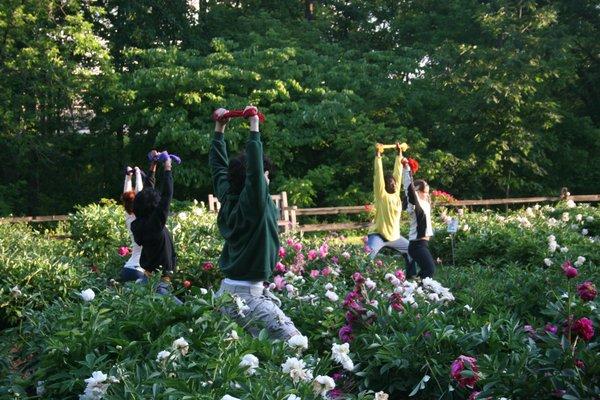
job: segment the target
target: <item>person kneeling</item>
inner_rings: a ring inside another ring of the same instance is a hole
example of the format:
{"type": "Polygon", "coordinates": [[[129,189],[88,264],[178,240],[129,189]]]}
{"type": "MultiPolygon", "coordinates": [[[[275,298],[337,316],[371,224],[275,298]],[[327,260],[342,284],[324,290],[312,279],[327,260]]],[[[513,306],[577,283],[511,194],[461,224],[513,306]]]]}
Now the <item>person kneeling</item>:
{"type": "MultiPolygon", "coordinates": [[[[258,116],[251,116],[249,120],[251,133],[244,153],[229,162],[224,137],[225,122],[217,119],[209,159],[215,192],[221,204],[217,221],[219,230],[225,240],[219,263],[221,271],[225,277],[216,296],[221,296],[227,292],[236,300],[236,306],[226,307],[222,310],[247,329],[255,338],[264,325],[271,338],[285,340],[300,334],[291,320],[280,309],[281,301],[264,287],[263,282],[271,277],[276,263],[279,246],[278,229],[278,212],[268,190],[270,167],[270,162],[264,158],[262,144],[260,138],[258,116]]],[[[257,110],[253,107],[246,107],[245,114],[256,114],[257,110]]],[[[219,117],[228,111],[220,108],[214,113],[219,117]]]]}
{"type": "MultiPolygon", "coordinates": [[[[145,188],[135,196],[134,205],[134,211],[136,218],[131,224],[131,229],[136,243],[143,247],[140,258],[140,265],[148,275],[162,268],[161,273],[161,281],[157,288],[157,292],[162,295],[168,294],[171,278],[176,268],[176,254],[171,235],[166,226],[170,204],[173,194],[173,179],[171,169],[171,159],[167,158],[164,164],[164,185],[162,194],[152,187],[145,188]]],[[[177,303],[181,303],[179,299],[173,298],[177,303]]]]}

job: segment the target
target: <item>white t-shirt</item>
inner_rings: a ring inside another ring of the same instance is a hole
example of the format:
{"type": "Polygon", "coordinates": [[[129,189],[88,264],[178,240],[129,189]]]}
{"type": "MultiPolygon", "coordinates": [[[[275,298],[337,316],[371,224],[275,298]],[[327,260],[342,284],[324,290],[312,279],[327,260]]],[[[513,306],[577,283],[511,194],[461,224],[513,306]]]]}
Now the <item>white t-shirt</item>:
{"type": "Polygon", "coordinates": [[[131,224],[136,218],[134,214],[130,214],[126,213],[125,219],[126,225],[132,241],[131,245],[132,253],[129,259],[124,266],[125,268],[129,268],[137,270],[143,272],[143,268],[141,268],[140,263],[140,259],[142,251],[142,246],[138,245],[135,241],[131,229],[131,224]]]}

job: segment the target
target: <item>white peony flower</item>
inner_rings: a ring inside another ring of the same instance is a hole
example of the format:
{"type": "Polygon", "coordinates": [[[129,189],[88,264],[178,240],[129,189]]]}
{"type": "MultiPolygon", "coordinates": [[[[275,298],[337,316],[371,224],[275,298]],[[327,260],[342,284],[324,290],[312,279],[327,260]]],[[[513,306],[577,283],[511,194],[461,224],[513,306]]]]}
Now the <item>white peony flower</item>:
{"type": "Polygon", "coordinates": [[[547,220],[547,225],[550,227],[554,227],[558,225],[558,221],[554,218],[553,219],[552,217],[547,220]]]}
{"type": "Polygon", "coordinates": [[[464,224],[462,227],[462,229],[464,232],[468,232],[470,229],[469,225],[468,224],[464,224]]]}
{"type": "Polygon", "coordinates": [[[351,256],[349,252],[347,251],[346,251],[342,253],[342,256],[347,259],[349,259],[351,256]]]}
{"type": "Polygon", "coordinates": [[[328,291],[330,291],[334,290],[334,286],[330,283],[327,283],[324,288],[328,291]]]}
{"type": "Polygon", "coordinates": [[[170,356],[172,354],[168,351],[165,350],[161,351],[157,354],[156,362],[163,362],[167,360],[170,356]]]}
{"type": "Polygon", "coordinates": [[[228,335],[226,339],[224,340],[239,340],[239,336],[236,330],[232,330],[228,335]]]}
{"type": "Polygon", "coordinates": [[[544,264],[549,267],[553,265],[553,263],[551,259],[547,258],[544,259],[544,264]]]}
{"type": "Polygon", "coordinates": [[[387,400],[389,399],[389,395],[386,393],[382,391],[375,393],[375,395],[374,400],[387,400]]]}
{"type": "Polygon", "coordinates": [[[576,203],[573,200],[569,199],[566,203],[566,204],[568,208],[572,208],[576,207],[576,203]]]}
{"type": "Polygon", "coordinates": [[[327,307],[324,309],[325,311],[330,313],[334,311],[334,308],[332,307],[327,307]]]}
{"type": "Polygon", "coordinates": [[[570,216],[568,212],[564,212],[561,217],[561,220],[564,222],[568,222],[570,218],[570,216]]]}
{"type": "Polygon", "coordinates": [[[36,395],[40,397],[44,395],[45,393],[45,381],[39,381],[37,382],[36,391],[36,395]]]}
{"type": "Polygon", "coordinates": [[[586,219],[587,222],[591,222],[594,221],[594,217],[592,216],[587,216],[586,219]]]}
{"type": "Polygon", "coordinates": [[[287,342],[287,343],[290,347],[295,348],[299,350],[303,350],[308,349],[308,338],[305,336],[299,334],[291,337],[287,342]]]}
{"type": "Polygon", "coordinates": [[[354,365],[352,361],[349,357],[349,343],[345,343],[341,345],[333,343],[332,348],[332,359],[342,365],[345,370],[351,371],[354,369],[354,365]]]}
{"type": "Polygon", "coordinates": [[[296,288],[291,284],[286,284],[285,287],[289,298],[296,296],[297,292],[296,288]]]}
{"type": "Polygon", "coordinates": [[[538,210],[542,207],[538,204],[536,204],[534,207],[535,210],[538,210]]]}
{"type": "Polygon", "coordinates": [[[220,399],[223,400],[240,400],[240,399],[229,395],[225,395],[220,399]]]}
{"type": "Polygon", "coordinates": [[[568,247],[564,246],[565,247],[561,247],[560,250],[561,253],[565,253],[569,251],[568,247]]]}
{"type": "Polygon", "coordinates": [[[296,383],[300,381],[300,380],[307,381],[311,380],[313,375],[310,370],[305,369],[306,366],[304,361],[299,359],[295,357],[290,357],[281,365],[283,373],[289,373],[292,380],[296,383]]]}
{"type": "Polygon", "coordinates": [[[470,305],[466,304],[464,307],[468,312],[472,312],[473,310],[473,309],[470,305]]]}
{"type": "Polygon", "coordinates": [[[327,396],[327,392],[335,388],[335,381],[330,377],[328,376],[318,375],[313,382],[313,389],[316,395],[319,395],[326,399],[327,396]]]}
{"type": "Polygon", "coordinates": [[[549,242],[548,249],[551,253],[554,253],[557,249],[559,247],[557,242],[555,241],[551,241],[553,242],[549,242]]]}
{"type": "Polygon", "coordinates": [[[246,373],[249,375],[254,375],[256,371],[255,371],[257,367],[258,369],[259,363],[259,361],[257,357],[252,354],[247,354],[242,357],[239,367],[243,368],[247,368],[246,373]]]}
{"type": "Polygon", "coordinates": [[[290,394],[286,400],[301,400],[301,398],[293,394],[290,394]]]}
{"type": "Polygon", "coordinates": [[[366,287],[370,290],[372,290],[376,288],[376,283],[374,281],[369,278],[367,278],[364,283],[366,287]]]}
{"type": "Polygon", "coordinates": [[[181,212],[178,214],[178,218],[183,221],[187,220],[188,216],[188,213],[186,212],[181,212]]]}
{"type": "Polygon", "coordinates": [[[339,300],[339,296],[334,292],[331,291],[327,291],[325,294],[325,295],[329,300],[333,302],[337,302],[339,300]]]}
{"type": "Polygon", "coordinates": [[[234,295],[233,297],[236,303],[236,304],[238,311],[238,315],[242,317],[243,318],[245,317],[245,313],[251,309],[246,305],[246,303],[241,297],[234,295]]]}
{"type": "Polygon", "coordinates": [[[189,350],[189,344],[183,337],[179,337],[181,338],[176,339],[172,344],[173,349],[179,350],[179,351],[182,355],[186,355],[189,350]]]}
{"type": "Polygon", "coordinates": [[[99,400],[103,398],[111,382],[118,382],[117,378],[111,377],[109,378],[108,376],[100,371],[94,371],[91,377],[84,380],[87,385],[84,391],[84,394],[79,396],[79,400],[99,400]]]}
{"type": "Polygon", "coordinates": [[[525,211],[527,216],[534,216],[533,209],[531,207],[527,207],[525,211]]]}
{"type": "Polygon", "coordinates": [[[91,289],[86,289],[80,293],[81,298],[85,301],[88,302],[94,299],[95,298],[95,294],[93,290],[91,289]]]}
{"type": "Polygon", "coordinates": [[[587,236],[589,232],[588,229],[584,228],[583,228],[581,232],[582,235],[587,236]]]}
{"type": "Polygon", "coordinates": [[[209,291],[205,288],[200,288],[200,291],[201,295],[206,295],[208,292],[209,291]]]}
{"type": "Polygon", "coordinates": [[[574,265],[578,267],[579,267],[585,263],[586,259],[585,257],[581,256],[579,256],[575,262],[574,265]]]}
{"type": "Polygon", "coordinates": [[[18,286],[14,286],[11,290],[10,293],[13,298],[17,298],[21,296],[22,294],[22,293],[18,286]]]}
{"type": "Polygon", "coordinates": [[[580,222],[581,221],[583,220],[583,215],[581,214],[577,214],[575,217],[576,221],[580,222]]]}

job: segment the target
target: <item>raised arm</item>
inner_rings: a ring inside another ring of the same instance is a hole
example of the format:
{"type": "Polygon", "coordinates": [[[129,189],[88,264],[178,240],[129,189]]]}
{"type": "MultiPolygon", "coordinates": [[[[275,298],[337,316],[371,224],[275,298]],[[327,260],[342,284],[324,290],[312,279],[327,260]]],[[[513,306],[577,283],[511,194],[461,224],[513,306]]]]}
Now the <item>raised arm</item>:
{"type": "Polygon", "coordinates": [[[136,194],[143,190],[143,183],[141,171],[138,167],[135,167],[135,177],[136,175],[135,184],[135,192],[136,194]]]}
{"type": "MultiPolygon", "coordinates": [[[[225,140],[224,139],[224,131],[226,126],[226,122],[215,121],[215,132],[209,155],[209,163],[211,170],[214,190],[217,197],[222,204],[223,200],[229,189],[229,183],[227,178],[228,164],[228,158],[225,140]]],[[[219,109],[214,113],[223,113],[228,110],[223,109],[219,109]]]]}
{"type": "Polygon", "coordinates": [[[386,192],[385,191],[385,186],[383,168],[381,154],[381,149],[376,145],[376,154],[374,160],[374,179],[373,184],[374,196],[376,200],[384,197],[386,192]]]}
{"type": "Polygon", "coordinates": [[[130,167],[126,167],[126,170],[124,184],[123,193],[126,193],[133,190],[132,187],[132,175],[133,171],[130,167]]]}
{"type": "Polygon", "coordinates": [[[403,183],[406,195],[409,203],[410,203],[414,206],[420,206],[418,202],[417,197],[413,183],[412,174],[409,166],[407,161],[404,157],[402,160],[402,165],[404,166],[403,173],[403,183]]]}
{"type": "Polygon", "coordinates": [[[259,126],[259,116],[254,116],[249,118],[250,126],[250,135],[246,147],[246,175],[244,188],[241,194],[249,206],[256,207],[257,210],[262,210],[265,205],[265,194],[268,190],[267,183],[264,172],[263,157],[263,147],[260,139],[259,126]]]}
{"type": "Polygon", "coordinates": [[[403,174],[402,172],[403,168],[402,163],[403,154],[399,143],[396,143],[396,149],[397,153],[395,161],[393,172],[393,176],[396,182],[396,193],[399,194],[402,186],[402,178],[403,174]]]}
{"type": "Polygon", "coordinates": [[[173,188],[174,188],[171,168],[172,168],[170,157],[164,164],[164,183],[161,198],[156,208],[152,213],[148,221],[148,228],[153,232],[161,232],[165,225],[168,217],[170,204],[173,197],[173,188]]]}

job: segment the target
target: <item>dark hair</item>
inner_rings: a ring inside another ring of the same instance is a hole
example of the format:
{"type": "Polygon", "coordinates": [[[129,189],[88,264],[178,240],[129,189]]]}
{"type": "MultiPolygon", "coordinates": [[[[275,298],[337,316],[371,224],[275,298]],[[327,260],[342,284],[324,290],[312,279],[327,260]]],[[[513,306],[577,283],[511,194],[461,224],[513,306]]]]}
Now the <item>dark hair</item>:
{"type": "MultiPolygon", "coordinates": [[[[246,157],[245,153],[241,153],[235,158],[230,161],[228,167],[228,180],[230,184],[230,190],[232,193],[239,194],[242,190],[244,186],[246,177],[246,157]]],[[[269,172],[269,180],[273,180],[273,174],[274,168],[269,158],[263,155],[263,170],[269,172]]]]}
{"type": "Polygon", "coordinates": [[[125,209],[128,214],[133,214],[134,212],[134,200],[136,196],[135,192],[133,191],[127,191],[129,192],[124,192],[121,197],[122,202],[125,209]]]}
{"type": "Polygon", "coordinates": [[[422,191],[424,191],[425,187],[428,185],[426,181],[421,179],[420,179],[413,181],[413,184],[415,188],[415,190],[422,191]]]}
{"type": "Polygon", "coordinates": [[[386,175],[385,173],[384,180],[386,192],[387,191],[390,185],[393,182],[395,184],[397,183],[393,175],[388,173],[386,175]]]}
{"type": "Polygon", "coordinates": [[[159,192],[153,188],[145,188],[138,193],[135,197],[133,205],[133,209],[136,216],[138,218],[147,216],[151,214],[153,210],[157,207],[159,202],[160,202],[161,196],[159,192]]]}

